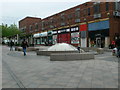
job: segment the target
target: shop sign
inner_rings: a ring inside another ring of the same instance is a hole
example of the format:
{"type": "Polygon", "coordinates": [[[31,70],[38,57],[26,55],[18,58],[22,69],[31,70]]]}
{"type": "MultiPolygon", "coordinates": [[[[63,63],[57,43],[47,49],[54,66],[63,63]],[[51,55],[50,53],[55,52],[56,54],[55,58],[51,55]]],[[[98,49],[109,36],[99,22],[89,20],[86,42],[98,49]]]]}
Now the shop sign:
{"type": "Polygon", "coordinates": [[[57,32],[59,33],[70,32],[70,29],[68,28],[66,29],[62,29],[57,32]]]}
{"type": "Polygon", "coordinates": [[[86,31],[87,29],[87,24],[84,24],[80,25],[80,31],[86,31]]]}
{"type": "Polygon", "coordinates": [[[75,31],[79,31],[79,28],[77,27],[72,27],[71,30],[71,32],[75,31]]]}
{"type": "Polygon", "coordinates": [[[100,30],[109,29],[109,20],[105,20],[107,21],[102,21],[93,23],[89,23],[88,26],[88,31],[95,31],[100,30]]]}
{"type": "Polygon", "coordinates": [[[57,31],[53,31],[52,34],[57,34],[57,31]]]}

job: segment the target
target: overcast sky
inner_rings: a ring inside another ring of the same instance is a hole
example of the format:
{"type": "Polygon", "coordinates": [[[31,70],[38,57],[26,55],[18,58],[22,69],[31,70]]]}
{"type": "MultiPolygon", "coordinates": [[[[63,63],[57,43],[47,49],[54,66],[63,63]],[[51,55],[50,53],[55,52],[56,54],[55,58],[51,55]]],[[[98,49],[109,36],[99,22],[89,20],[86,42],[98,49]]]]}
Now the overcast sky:
{"type": "Polygon", "coordinates": [[[59,12],[70,8],[85,2],[89,1],[91,0],[73,0],[75,1],[71,0],[49,0],[49,3],[48,0],[2,0],[4,1],[0,1],[0,10],[1,8],[0,12],[1,10],[0,17],[0,23],[8,24],[9,25],[14,23],[18,25],[18,21],[22,19],[27,16],[29,16],[43,18],[50,16],[56,13],[60,13],[59,12]]]}

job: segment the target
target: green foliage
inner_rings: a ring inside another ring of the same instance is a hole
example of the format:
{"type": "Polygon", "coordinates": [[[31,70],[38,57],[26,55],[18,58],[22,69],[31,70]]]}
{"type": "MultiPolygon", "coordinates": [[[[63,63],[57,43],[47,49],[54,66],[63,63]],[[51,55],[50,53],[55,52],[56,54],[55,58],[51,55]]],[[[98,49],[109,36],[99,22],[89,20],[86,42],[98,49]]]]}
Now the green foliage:
{"type": "Polygon", "coordinates": [[[5,25],[0,25],[0,34],[2,34],[2,37],[11,37],[15,35],[22,33],[21,32],[17,27],[15,24],[13,24],[9,26],[5,25]]]}

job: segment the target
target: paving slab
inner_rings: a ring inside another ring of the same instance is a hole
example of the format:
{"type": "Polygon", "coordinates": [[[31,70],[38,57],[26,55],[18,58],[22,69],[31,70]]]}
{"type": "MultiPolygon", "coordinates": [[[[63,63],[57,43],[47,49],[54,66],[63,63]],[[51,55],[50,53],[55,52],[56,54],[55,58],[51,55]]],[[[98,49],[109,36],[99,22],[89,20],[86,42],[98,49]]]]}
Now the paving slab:
{"type": "MultiPolygon", "coordinates": [[[[95,55],[95,60],[91,60],[73,61],[50,61],[50,57],[48,56],[38,56],[34,53],[36,52],[27,52],[27,56],[25,56],[24,57],[23,52],[14,51],[10,52],[8,47],[3,46],[3,51],[2,56],[4,57],[3,60],[8,64],[10,68],[18,78],[24,85],[25,87],[30,88],[117,88],[118,86],[118,59],[114,56],[111,55],[111,52],[104,52],[104,54],[99,55],[95,55]]],[[[5,88],[7,87],[12,88],[16,86],[15,83],[17,83],[13,80],[11,80],[12,78],[9,74],[7,70],[4,66],[2,70],[4,78],[3,76],[3,83],[5,84],[1,85],[5,88]],[[10,80],[12,81],[11,85],[7,82],[10,80]]]]}

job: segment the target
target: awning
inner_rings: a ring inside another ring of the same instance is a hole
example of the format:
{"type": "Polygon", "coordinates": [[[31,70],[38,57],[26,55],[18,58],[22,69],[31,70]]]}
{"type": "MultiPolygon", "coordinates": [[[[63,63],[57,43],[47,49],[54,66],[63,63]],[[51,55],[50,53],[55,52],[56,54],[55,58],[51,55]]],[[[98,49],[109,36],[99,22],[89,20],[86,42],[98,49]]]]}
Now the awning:
{"type": "Polygon", "coordinates": [[[42,32],[44,33],[38,33],[33,35],[34,38],[43,37],[47,36],[47,32],[42,32]]]}
{"type": "Polygon", "coordinates": [[[40,33],[41,35],[41,37],[43,37],[47,36],[47,32],[40,33]]]}
{"type": "Polygon", "coordinates": [[[35,34],[34,33],[33,37],[36,38],[41,36],[41,34],[39,33],[35,34]]]}

